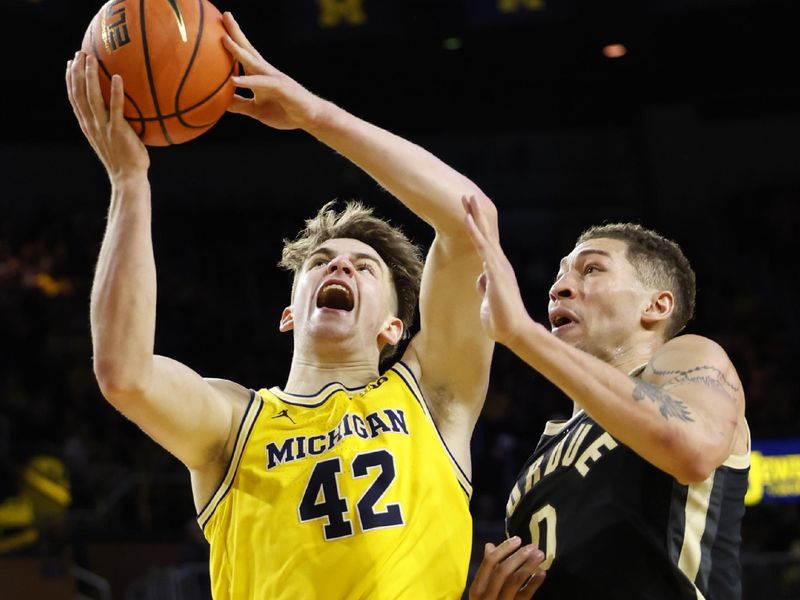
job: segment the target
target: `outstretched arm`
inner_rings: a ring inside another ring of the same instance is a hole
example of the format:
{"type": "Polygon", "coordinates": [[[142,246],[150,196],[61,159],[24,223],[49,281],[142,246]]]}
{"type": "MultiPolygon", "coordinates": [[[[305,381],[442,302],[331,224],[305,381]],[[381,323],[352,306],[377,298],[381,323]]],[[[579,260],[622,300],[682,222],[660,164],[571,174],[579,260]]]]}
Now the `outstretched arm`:
{"type": "Polygon", "coordinates": [[[107,226],[96,268],[90,307],[95,372],[102,392],[108,401],[137,424],[156,441],[190,468],[202,468],[223,451],[231,428],[232,404],[227,398],[236,395],[230,386],[213,385],[180,363],[154,354],[156,274],[151,235],[151,207],[148,177],[149,159],[146,149],[123,117],[123,87],[121,78],[116,74],[112,81],[110,108],[106,108],[99,88],[97,59],[79,52],[68,64],[66,76],[68,95],[81,129],[106,169],[112,189],[107,226]]]}
{"type": "Polygon", "coordinates": [[[639,378],[634,379],[599,359],[560,340],[531,318],[523,305],[514,271],[495,236],[489,235],[478,204],[466,202],[466,228],[484,263],[484,272],[479,281],[479,291],[482,298],[481,314],[484,327],[492,338],[505,345],[563,391],[614,437],[651,463],[684,483],[702,481],[731,454],[737,433],[743,430],[744,397],[738,377],[725,352],[715,343],[705,338],[688,335],[670,340],[656,352],[639,378]]]}
{"type": "Polygon", "coordinates": [[[470,194],[483,208],[487,220],[496,221],[494,205],[473,182],[418,145],[367,122],[316,96],[266,61],[250,43],[230,14],[226,13],[223,18],[230,36],[225,45],[244,67],[246,75],[234,78],[235,85],[251,90],[252,98],[235,97],[231,111],[249,116],[277,129],[302,129],[354,162],[435,230],[435,239],[427,257],[420,297],[421,332],[413,340],[404,359],[416,373],[446,441],[464,467],[468,468],[469,437],[484,401],[493,344],[481,330],[478,315],[479,300],[472,291],[473,282],[480,272],[480,261],[463,233],[461,197],[470,194]]]}

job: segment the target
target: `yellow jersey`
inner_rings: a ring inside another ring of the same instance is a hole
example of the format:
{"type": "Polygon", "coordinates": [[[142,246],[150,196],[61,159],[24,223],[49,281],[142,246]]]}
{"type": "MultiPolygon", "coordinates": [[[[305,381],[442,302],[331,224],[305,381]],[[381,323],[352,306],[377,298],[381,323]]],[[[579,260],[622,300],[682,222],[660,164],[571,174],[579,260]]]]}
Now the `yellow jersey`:
{"type": "Polygon", "coordinates": [[[215,599],[331,599],[460,598],[465,587],[471,548],[472,528],[469,507],[471,483],[444,445],[412,373],[401,361],[364,388],[352,389],[334,381],[312,396],[291,395],[276,388],[254,391],[240,426],[231,462],[220,486],[197,518],[210,545],[211,590],[215,599]]]}

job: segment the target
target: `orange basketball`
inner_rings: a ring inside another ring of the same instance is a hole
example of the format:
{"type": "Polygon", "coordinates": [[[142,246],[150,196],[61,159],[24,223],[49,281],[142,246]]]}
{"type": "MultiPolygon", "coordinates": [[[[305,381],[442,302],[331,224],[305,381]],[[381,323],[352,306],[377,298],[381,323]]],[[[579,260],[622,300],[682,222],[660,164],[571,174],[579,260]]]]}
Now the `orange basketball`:
{"type": "Polygon", "coordinates": [[[221,14],[208,0],[109,0],[94,17],[83,39],[82,50],[98,58],[100,83],[105,103],[109,105],[111,75],[122,75],[125,90],[124,116],[145,144],[156,146],[178,144],[199,136],[214,125],[230,105],[234,92],[234,86],[231,80],[236,64],[233,58],[223,45],[222,38],[225,33],[221,14]]]}

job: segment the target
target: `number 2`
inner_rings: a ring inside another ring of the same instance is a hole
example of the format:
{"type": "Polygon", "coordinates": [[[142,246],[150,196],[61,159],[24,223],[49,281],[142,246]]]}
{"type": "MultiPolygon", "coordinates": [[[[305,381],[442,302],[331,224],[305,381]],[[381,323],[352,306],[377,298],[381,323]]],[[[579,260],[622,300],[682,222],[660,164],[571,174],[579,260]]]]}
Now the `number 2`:
{"type": "MultiPolygon", "coordinates": [[[[349,510],[348,500],[340,495],[337,476],[342,470],[340,456],[320,461],[315,464],[298,507],[299,522],[306,522],[319,519],[326,519],[327,523],[323,527],[323,534],[326,540],[332,540],[353,535],[352,522],[344,516],[349,510]]],[[[400,505],[396,503],[387,505],[384,511],[376,512],[374,507],[386,493],[396,476],[394,457],[385,449],[357,454],[352,461],[351,468],[353,478],[360,478],[368,475],[371,469],[379,468],[380,472],[370,486],[356,503],[356,508],[362,532],[374,529],[405,525],[400,505]]]]}

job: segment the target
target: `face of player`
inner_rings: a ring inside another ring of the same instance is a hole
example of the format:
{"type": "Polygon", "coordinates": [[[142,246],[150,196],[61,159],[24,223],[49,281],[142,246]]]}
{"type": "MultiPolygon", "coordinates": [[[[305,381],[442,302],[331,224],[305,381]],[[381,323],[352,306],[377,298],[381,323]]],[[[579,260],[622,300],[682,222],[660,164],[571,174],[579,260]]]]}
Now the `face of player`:
{"type": "Polygon", "coordinates": [[[328,344],[341,349],[341,343],[352,343],[354,348],[379,349],[385,343],[397,343],[402,333],[402,323],[395,315],[396,299],[390,270],[378,253],[370,246],[358,240],[349,238],[336,238],[325,241],[308,256],[297,279],[292,306],[285,310],[280,330],[294,329],[296,343],[328,344]]]}
{"type": "Polygon", "coordinates": [[[642,329],[642,316],[652,299],[652,290],[647,289],[637,278],[635,269],[625,256],[627,244],[619,239],[599,238],[587,241],[575,247],[571,253],[561,261],[560,268],[549,294],[550,299],[548,309],[552,333],[559,338],[598,357],[608,361],[630,348],[631,342],[642,329]]]}

